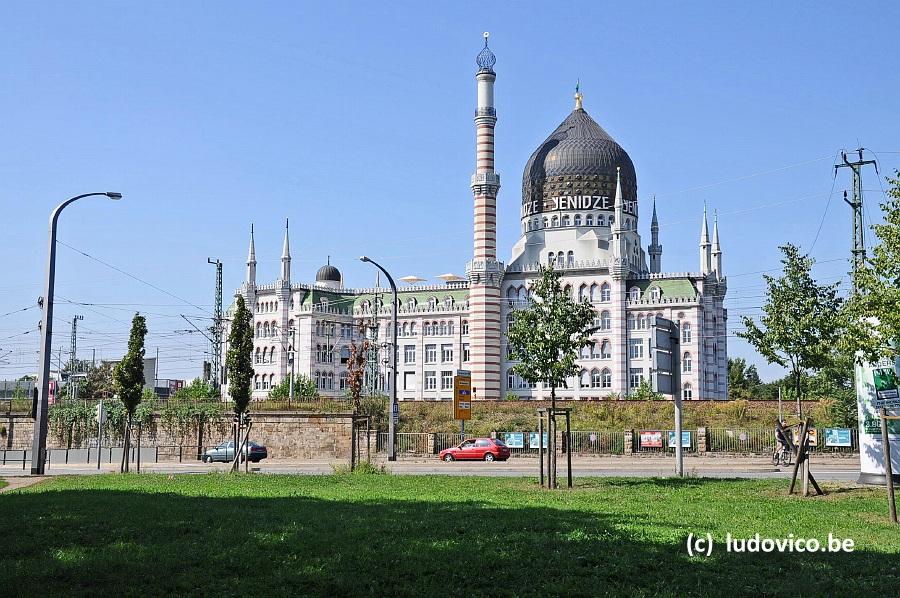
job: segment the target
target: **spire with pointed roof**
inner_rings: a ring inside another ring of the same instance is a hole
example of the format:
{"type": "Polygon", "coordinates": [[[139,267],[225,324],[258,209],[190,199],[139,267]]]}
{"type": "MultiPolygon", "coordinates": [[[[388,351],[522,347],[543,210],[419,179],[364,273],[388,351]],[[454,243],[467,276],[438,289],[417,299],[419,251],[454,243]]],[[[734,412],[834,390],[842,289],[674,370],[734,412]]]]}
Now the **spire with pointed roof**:
{"type": "Polygon", "coordinates": [[[246,280],[245,282],[249,285],[255,286],[256,280],[256,262],[253,224],[251,222],[249,249],[247,263],[246,280]]]}
{"type": "Polygon", "coordinates": [[[712,265],[712,269],[718,279],[722,277],[722,254],[719,239],[717,217],[717,213],[714,213],[714,223],[713,230],[711,251],[712,265]]]}
{"type": "Polygon", "coordinates": [[[580,91],[580,79],[578,79],[576,84],[576,88],[574,97],[575,101],[575,110],[583,110],[583,95],[580,91]]]}
{"type": "Polygon", "coordinates": [[[615,209],[614,221],[612,229],[612,245],[615,277],[623,277],[627,272],[628,253],[626,249],[626,244],[624,236],[624,224],[625,208],[622,190],[621,172],[621,168],[617,166],[616,177],[616,185],[614,209],[615,209]]]}
{"type": "Polygon", "coordinates": [[[703,220],[702,225],[700,243],[700,256],[701,274],[709,274],[711,270],[711,246],[709,241],[708,226],[707,211],[706,202],[704,202],[703,220]]]}
{"type": "Polygon", "coordinates": [[[656,206],[656,200],[654,195],[653,202],[653,209],[651,225],[651,243],[648,249],[650,260],[650,264],[649,268],[651,273],[661,273],[661,261],[662,247],[659,243],[659,229],[656,206]]]}
{"type": "Polygon", "coordinates": [[[284,240],[283,245],[283,249],[281,259],[281,281],[290,281],[291,259],[289,243],[289,220],[286,219],[284,240]]]}

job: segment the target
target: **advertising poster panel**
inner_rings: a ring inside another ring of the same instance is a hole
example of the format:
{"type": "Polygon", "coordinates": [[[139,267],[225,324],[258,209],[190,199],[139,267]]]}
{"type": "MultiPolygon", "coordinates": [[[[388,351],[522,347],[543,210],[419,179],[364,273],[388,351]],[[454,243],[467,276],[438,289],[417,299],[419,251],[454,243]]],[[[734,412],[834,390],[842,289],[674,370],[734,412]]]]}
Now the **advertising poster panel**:
{"type": "MultiPolygon", "coordinates": [[[[890,415],[900,413],[900,397],[898,397],[898,371],[900,371],[900,356],[894,360],[884,359],[874,363],[855,364],[855,381],[858,411],[858,428],[860,463],[860,483],[884,484],[884,453],[882,445],[880,410],[883,406],[890,415]]],[[[900,469],[900,420],[888,420],[888,433],[893,470],[896,476],[900,469]]]]}

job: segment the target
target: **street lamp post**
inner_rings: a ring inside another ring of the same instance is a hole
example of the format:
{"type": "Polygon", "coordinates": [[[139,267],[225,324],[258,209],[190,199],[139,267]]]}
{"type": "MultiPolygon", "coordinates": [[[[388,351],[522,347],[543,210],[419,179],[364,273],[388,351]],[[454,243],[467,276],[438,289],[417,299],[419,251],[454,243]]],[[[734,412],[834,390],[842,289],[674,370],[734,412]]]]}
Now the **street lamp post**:
{"type": "Polygon", "coordinates": [[[397,386],[397,335],[398,313],[398,296],[396,284],[390,274],[380,265],[366,256],[363,256],[359,259],[364,262],[369,262],[381,271],[387,278],[391,287],[392,293],[392,321],[391,325],[392,329],[392,344],[391,348],[392,354],[391,360],[392,366],[390,396],[389,428],[388,449],[388,461],[396,461],[396,444],[395,440],[396,432],[395,427],[394,414],[398,409],[396,390],[397,386]]]}
{"type": "Polygon", "coordinates": [[[44,294],[42,300],[43,307],[39,364],[39,396],[37,408],[32,450],[31,475],[43,475],[45,471],[45,459],[48,428],[48,401],[52,329],[56,252],[56,239],[58,219],[62,210],[70,204],[85,197],[94,196],[105,196],[114,200],[120,200],[123,194],[115,192],[86,193],[72,198],[58,205],[51,214],[49,222],[48,253],[44,294]]]}

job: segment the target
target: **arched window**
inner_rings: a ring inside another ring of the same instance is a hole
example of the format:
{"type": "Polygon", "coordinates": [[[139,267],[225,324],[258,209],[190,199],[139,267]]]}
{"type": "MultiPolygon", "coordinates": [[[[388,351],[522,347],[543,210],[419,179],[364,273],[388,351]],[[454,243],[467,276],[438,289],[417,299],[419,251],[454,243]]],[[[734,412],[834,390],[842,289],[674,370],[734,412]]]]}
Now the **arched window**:
{"type": "Polygon", "coordinates": [[[683,372],[687,373],[692,371],[692,358],[690,352],[684,352],[682,362],[683,368],[683,372]]]}
{"type": "Polygon", "coordinates": [[[600,345],[596,342],[591,345],[591,358],[594,359],[600,359],[601,357],[600,349],[600,345]]]}
{"type": "Polygon", "coordinates": [[[578,298],[579,302],[581,302],[587,300],[588,296],[587,295],[587,290],[588,288],[586,284],[582,284],[579,288],[578,298]]]}
{"type": "Polygon", "coordinates": [[[444,299],[444,306],[446,309],[450,309],[453,307],[454,301],[452,297],[452,296],[447,295],[444,299]]]}
{"type": "Polygon", "coordinates": [[[551,225],[554,229],[555,228],[559,226],[559,217],[554,215],[551,220],[551,225]]]}
{"type": "Polygon", "coordinates": [[[569,215],[564,215],[562,219],[562,227],[566,227],[570,226],[570,219],[569,215]]]}
{"type": "Polygon", "coordinates": [[[346,390],[348,387],[348,372],[344,371],[340,373],[339,382],[339,390],[346,390]]]}
{"type": "Polygon", "coordinates": [[[587,214],[585,218],[585,225],[588,226],[593,226],[593,217],[591,214],[587,214]]]}
{"type": "Polygon", "coordinates": [[[686,322],[682,324],[682,343],[687,343],[691,342],[692,335],[691,330],[691,324],[686,322]]]}
{"type": "Polygon", "coordinates": [[[567,284],[566,283],[563,290],[565,295],[569,297],[570,298],[572,298],[572,289],[571,285],[567,284]]]}
{"type": "Polygon", "coordinates": [[[639,300],[641,295],[640,289],[637,287],[632,287],[629,292],[629,296],[630,300],[635,301],[639,300]]]}
{"type": "Polygon", "coordinates": [[[260,322],[257,322],[256,325],[256,337],[258,338],[260,337],[261,329],[262,327],[260,322]]]}
{"type": "Polygon", "coordinates": [[[515,301],[517,298],[517,292],[515,287],[511,286],[507,289],[506,294],[507,300],[511,303],[515,301]]]}
{"type": "Polygon", "coordinates": [[[368,313],[370,310],[370,302],[368,301],[363,301],[360,306],[363,313],[368,313]]]}
{"type": "Polygon", "coordinates": [[[590,357],[590,345],[585,345],[581,347],[580,354],[581,359],[589,359],[590,357]]]}
{"type": "Polygon", "coordinates": [[[635,330],[636,328],[636,323],[635,316],[632,314],[628,314],[626,317],[627,325],[627,329],[630,330],[635,330]]]}
{"type": "Polygon", "coordinates": [[[597,388],[601,387],[601,372],[596,369],[591,369],[591,388],[597,388]]]}
{"type": "Polygon", "coordinates": [[[609,302],[611,299],[611,288],[609,284],[605,282],[601,285],[600,296],[600,302],[609,302]]]}
{"type": "Polygon", "coordinates": [[[254,389],[256,390],[260,390],[261,388],[259,375],[255,375],[254,378],[254,389]]]}
{"type": "Polygon", "coordinates": [[[590,375],[587,369],[582,369],[579,374],[579,386],[582,388],[586,388],[590,387],[590,375]]]}
{"type": "Polygon", "coordinates": [[[255,365],[260,363],[260,350],[258,346],[255,350],[255,354],[254,361],[255,365]]]}
{"type": "Polygon", "coordinates": [[[581,226],[582,222],[582,218],[580,214],[576,214],[574,217],[574,226],[581,226]]]}
{"type": "Polygon", "coordinates": [[[614,225],[615,221],[615,219],[613,215],[610,215],[608,221],[610,227],[612,227],[614,225]]]}
{"type": "Polygon", "coordinates": [[[315,371],[314,375],[314,379],[315,385],[317,389],[321,389],[322,387],[321,379],[321,375],[319,371],[315,371]]]}
{"type": "Polygon", "coordinates": [[[538,218],[534,218],[532,222],[532,228],[533,230],[537,230],[539,227],[539,222],[538,218]]]}
{"type": "Polygon", "coordinates": [[[601,373],[601,387],[607,389],[612,388],[612,379],[611,370],[604,368],[601,373]]]}
{"type": "Polygon", "coordinates": [[[329,303],[327,298],[326,297],[322,297],[321,299],[320,297],[320,303],[321,309],[326,310],[327,310],[329,303]]]}
{"type": "Polygon", "coordinates": [[[462,335],[468,335],[469,333],[469,324],[467,320],[463,320],[461,326],[462,329],[461,332],[462,335]]]}
{"type": "Polygon", "coordinates": [[[601,312],[601,330],[607,330],[611,329],[611,316],[609,311],[605,310],[601,312]]]}
{"type": "Polygon", "coordinates": [[[660,301],[661,292],[659,288],[655,286],[650,289],[650,295],[651,301],[656,302],[660,301]]]}
{"type": "Polygon", "coordinates": [[[548,255],[547,259],[548,265],[555,265],[555,254],[551,251],[548,255]]]}
{"type": "Polygon", "coordinates": [[[506,317],[507,323],[507,328],[509,328],[512,324],[514,320],[515,316],[515,312],[511,311],[509,312],[508,312],[506,317]]]}
{"type": "Polygon", "coordinates": [[[268,337],[269,335],[269,323],[265,321],[263,328],[263,337],[268,337]]]}
{"type": "Polygon", "coordinates": [[[601,344],[601,348],[600,355],[601,359],[611,359],[611,344],[608,340],[604,340],[601,344]]]}
{"type": "Polygon", "coordinates": [[[560,252],[557,253],[557,258],[556,265],[559,267],[563,267],[565,266],[565,262],[564,253],[560,251],[560,252]]]}
{"type": "Polygon", "coordinates": [[[683,400],[692,400],[692,387],[690,383],[687,383],[683,385],[682,395],[683,393],[683,400]]]}
{"type": "Polygon", "coordinates": [[[410,323],[410,335],[412,336],[416,336],[417,334],[417,330],[416,328],[417,326],[415,322],[411,322],[413,323],[410,323]]]}
{"type": "Polygon", "coordinates": [[[570,250],[567,254],[567,266],[571,268],[572,267],[574,267],[574,252],[570,250]]]}
{"type": "Polygon", "coordinates": [[[596,283],[592,283],[590,287],[590,302],[594,303],[599,300],[599,287],[596,283]]]}
{"type": "Polygon", "coordinates": [[[447,334],[449,335],[453,335],[454,333],[454,325],[453,321],[449,321],[447,324],[447,334]]]}
{"type": "Polygon", "coordinates": [[[511,368],[507,370],[507,389],[512,390],[516,388],[516,376],[513,369],[511,368]]]}
{"type": "Polygon", "coordinates": [[[446,335],[447,333],[446,321],[441,321],[440,323],[439,332],[440,330],[440,335],[446,335]]]}
{"type": "Polygon", "coordinates": [[[545,217],[543,217],[542,222],[543,228],[548,228],[548,219],[545,215],[545,217]]]}

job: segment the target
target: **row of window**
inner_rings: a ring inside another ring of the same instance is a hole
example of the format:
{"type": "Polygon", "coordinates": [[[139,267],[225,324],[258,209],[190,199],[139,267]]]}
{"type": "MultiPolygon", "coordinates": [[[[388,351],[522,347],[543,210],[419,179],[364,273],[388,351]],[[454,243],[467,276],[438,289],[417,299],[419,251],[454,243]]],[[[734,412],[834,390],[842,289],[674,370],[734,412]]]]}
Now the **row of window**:
{"type": "MultiPolygon", "coordinates": [[[[450,344],[444,344],[440,346],[440,358],[442,363],[451,363],[454,359],[454,345],[450,344]]],[[[429,344],[424,346],[425,352],[425,364],[437,363],[438,353],[437,345],[429,344]]],[[[404,345],[403,356],[404,364],[416,364],[416,345],[404,345]]],[[[469,344],[465,343],[462,347],[463,355],[463,361],[469,361],[469,344]]]]}
{"type": "MultiPolygon", "coordinates": [[[[429,391],[438,390],[438,376],[437,371],[424,371],[424,390],[429,391]]],[[[440,372],[440,390],[453,390],[453,381],[454,375],[452,370],[448,371],[446,370],[440,372]]],[[[412,388],[407,388],[404,390],[412,390],[412,388]]]]}
{"type": "MultiPolygon", "coordinates": [[[[446,295],[441,302],[437,297],[433,296],[428,299],[426,304],[428,310],[435,310],[440,306],[444,309],[452,309],[455,304],[455,300],[451,295],[446,295]]],[[[374,305],[379,311],[385,304],[379,298],[373,302],[366,300],[360,303],[360,308],[362,312],[367,313],[371,311],[374,305]]],[[[398,308],[404,308],[411,311],[418,307],[418,300],[414,297],[409,297],[403,304],[398,298],[398,308]]],[[[468,309],[469,305],[469,300],[467,296],[464,303],[465,308],[468,309]]]]}
{"type": "MultiPolygon", "coordinates": [[[[538,230],[542,228],[551,228],[575,226],[595,226],[594,214],[590,214],[583,215],[578,213],[572,216],[565,214],[561,217],[557,215],[550,217],[545,216],[541,219],[535,218],[525,222],[526,231],[538,230]]],[[[609,214],[605,219],[603,214],[596,214],[596,226],[606,226],[613,227],[615,220],[613,214],[609,214]]],[[[624,229],[631,229],[632,222],[630,218],[626,218],[624,222],[624,229]]]]}

